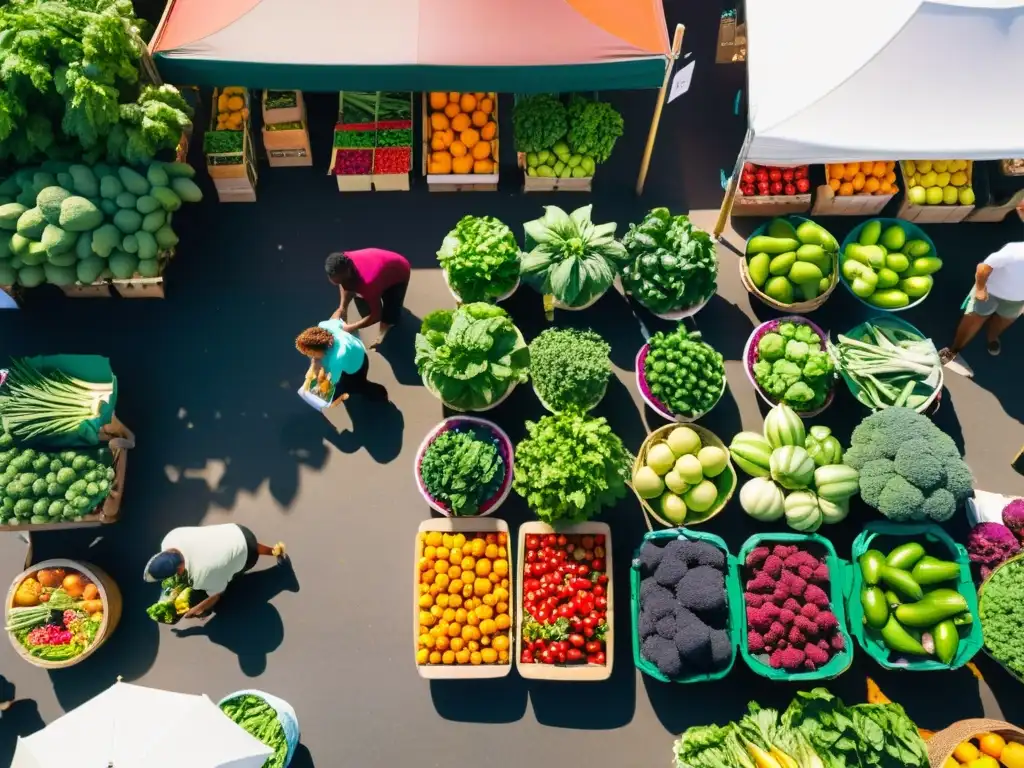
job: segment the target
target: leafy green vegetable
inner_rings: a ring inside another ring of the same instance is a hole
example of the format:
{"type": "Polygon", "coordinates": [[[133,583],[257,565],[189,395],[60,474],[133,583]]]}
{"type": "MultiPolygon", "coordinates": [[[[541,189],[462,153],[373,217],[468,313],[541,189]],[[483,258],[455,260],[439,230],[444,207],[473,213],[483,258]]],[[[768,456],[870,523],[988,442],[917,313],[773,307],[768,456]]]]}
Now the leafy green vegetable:
{"type": "Polygon", "coordinates": [[[464,216],[445,238],[437,255],[451,286],[464,302],[476,302],[496,299],[511,290],[519,278],[519,260],[520,252],[513,233],[506,225],[493,217],[464,216]]]}
{"type": "Polygon", "coordinates": [[[696,417],[710,410],[721,397],[725,383],[723,356],[701,339],[700,331],[688,332],[681,323],[672,333],[659,332],[650,337],[648,353],[644,362],[644,377],[652,395],[674,415],[686,417],[696,417]]]}
{"type": "Polygon", "coordinates": [[[633,458],[603,418],[589,419],[575,411],[561,414],[545,416],[537,422],[525,422],[528,436],[516,446],[513,487],[542,521],[552,524],[580,522],[595,516],[603,507],[611,507],[625,495],[633,458]]]}
{"type": "Polygon", "coordinates": [[[285,768],[289,748],[282,724],[275,709],[264,698],[251,694],[244,694],[223,702],[219,706],[230,719],[272,749],[274,753],[267,759],[261,768],[285,768]]]}
{"type": "Polygon", "coordinates": [[[697,306],[715,293],[718,267],[714,244],[707,233],[694,227],[686,215],[672,216],[667,208],[661,207],[650,210],[639,225],[631,224],[622,242],[630,258],[622,267],[623,286],[644,305],[657,314],[697,306]]]}
{"type": "Polygon", "coordinates": [[[755,380],[765,393],[778,402],[784,402],[798,411],[815,410],[823,405],[833,385],[834,367],[831,356],[822,349],[822,338],[806,323],[782,322],[775,330],[763,335],[758,341],[753,369],[755,380]]]}
{"type": "Polygon", "coordinates": [[[1024,617],[1024,560],[1014,560],[998,567],[984,585],[979,602],[979,616],[983,629],[985,646],[994,658],[1018,676],[1024,676],[1024,635],[1020,630],[1024,617]]]}
{"type": "Polygon", "coordinates": [[[591,156],[596,163],[603,163],[608,159],[619,137],[623,134],[624,122],[621,114],[606,102],[588,101],[577,95],[573,95],[568,110],[569,118],[568,143],[573,153],[591,156]]]}
{"type": "Polygon", "coordinates": [[[539,396],[552,410],[559,412],[575,408],[585,410],[594,406],[604,394],[611,372],[610,347],[595,331],[551,328],[544,331],[530,343],[531,378],[539,396]]]}
{"type": "Polygon", "coordinates": [[[203,141],[204,154],[217,154],[240,153],[243,151],[243,132],[237,131],[219,130],[221,131],[208,131],[204,134],[203,141]]]}
{"type": "Polygon", "coordinates": [[[172,86],[140,86],[139,65],[146,46],[140,36],[140,24],[129,0],[76,0],[69,2],[26,0],[0,5],[0,121],[0,159],[11,158],[21,164],[45,158],[94,161],[104,157],[131,162],[150,161],[157,150],[175,148],[185,127],[190,124],[191,110],[172,86]]]}
{"type": "Polygon", "coordinates": [[[451,311],[440,311],[429,314],[424,320],[415,341],[415,363],[426,385],[446,404],[462,410],[477,410],[492,404],[504,395],[512,385],[526,381],[529,364],[529,351],[521,335],[506,312],[499,307],[484,303],[469,303],[451,311]]]}
{"type": "Polygon", "coordinates": [[[488,431],[455,427],[440,434],[425,451],[419,469],[420,475],[427,490],[434,499],[448,504],[455,515],[468,516],[477,514],[481,504],[494,496],[500,487],[505,475],[505,465],[498,448],[496,439],[488,431]]]}
{"type": "Polygon", "coordinates": [[[604,293],[611,285],[620,266],[628,258],[625,247],[613,238],[617,226],[614,222],[596,225],[591,221],[592,204],[575,210],[571,215],[556,206],[545,206],[544,217],[524,224],[528,247],[533,249],[522,257],[521,268],[523,279],[544,294],[550,294],[567,306],[583,306],[604,293]]]}
{"type": "Polygon", "coordinates": [[[536,94],[518,97],[513,113],[513,123],[517,152],[537,152],[551,149],[555,143],[564,138],[568,130],[566,106],[555,96],[548,94],[536,94]]]}
{"type": "Polygon", "coordinates": [[[296,92],[292,90],[265,90],[265,105],[268,110],[294,108],[297,104],[296,92]]]}

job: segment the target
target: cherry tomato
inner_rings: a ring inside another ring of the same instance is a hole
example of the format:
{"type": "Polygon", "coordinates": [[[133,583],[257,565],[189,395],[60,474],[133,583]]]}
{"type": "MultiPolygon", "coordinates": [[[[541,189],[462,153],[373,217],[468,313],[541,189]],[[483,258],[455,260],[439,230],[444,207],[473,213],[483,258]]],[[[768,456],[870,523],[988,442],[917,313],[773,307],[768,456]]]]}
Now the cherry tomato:
{"type": "Polygon", "coordinates": [[[557,536],[553,534],[549,534],[544,537],[544,545],[549,548],[555,546],[557,542],[557,536]]]}
{"type": "Polygon", "coordinates": [[[548,623],[550,618],[550,611],[545,607],[539,607],[536,611],[534,615],[538,622],[543,623],[548,623]]]}
{"type": "Polygon", "coordinates": [[[607,584],[608,580],[608,578],[607,574],[603,573],[602,572],[598,579],[598,584],[599,582],[602,586],[603,585],[607,584]]]}
{"type": "Polygon", "coordinates": [[[577,576],[572,582],[571,590],[581,590],[585,591],[590,590],[592,584],[588,579],[577,576]]]}
{"type": "Polygon", "coordinates": [[[605,557],[605,551],[603,547],[595,547],[595,549],[592,556],[587,559],[601,558],[605,557]]]}
{"type": "Polygon", "coordinates": [[[595,599],[594,604],[598,610],[605,610],[607,607],[607,599],[604,597],[599,597],[595,599]]]}
{"type": "Polygon", "coordinates": [[[594,536],[595,546],[603,546],[605,542],[605,536],[602,534],[598,534],[594,536]]]}
{"type": "Polygon", "coordinates": [[[560,652],[557,657],[558,664],[559,663],[566,663],[567,657],[567,652],[560,652]]]}
{"type": "Polygon", "coordinates": [[[559,535],[556,540],[557,546],[564,548],[567,544],[567,538],[563,535],[559,535]]]}
{"type": "Polygon", "coordinates": [[[571,628],[574,633],[582,633],[584,628],[583,623],[583,619],[577,616],[575,616],[570,619],[570,624],[571,628]]]}
{"type": "Polygon", "coordinates": [[[565,657],[568,662],[578,662],[583,660],[583,655],[581,651],[577,648],[572,648],[566,652],[565,657]]]}
{"type": "Polygon", "coordinates": [[[592,562],[591,567],[593,571],[598,572],[603,572],[605,567],[603,558],[597,557],[592,562]]]}
{"type": "Polygon", "coordinates": [[[526,561],[528,564],[536,562],[537,553],[533,550],[528,550],[526,554],[526,561]]]}
{"type": "Polygon", "coordinates": [[[583,631],[585,638],[589,639],[593,637],[595,632],[594,627],[584,627],[583,631]]]}
{"type": "Polygon", "coordinates": [[[605,593],[604,587],[599,584],[595,584],[592,591],[596,599],[598,597],[603,597],[605,593]]]}
{"type": "Polygon", "coordinates": [[[580,541],[581,545],[584,549],[592,549],[595,545],[595,537],[590,535],[583,535],[580,541]]]}
{"type": "Polygon", "coordinates": [[[592,640],[585,643],[585,650],[587,654],[594,654],[598,653],[602,651],[602,642],[592,640]]]}
{"type": "Polygon", "coordinates": [[[573,647],[578,648],[583,647],[586,643],[585,639],[582,635],[574,634],[569,636],[568,641],[573,647]]]}
{"type": "Polygon", "coordinates": [[[521,654],[521,663],[533,663],[534,661],[533,655],[531,651],[524,649],[521,654]]]}
{"type": "Polygon", "coordinates": [[[547,664],[551,664],[555,663],[555,657],[550,650],[546,650],[541,654],[540,659],[541,663],[547,664]]]}
{"type": "Polygon", "coordinates": [[[576,568],[576,572],[577,576],[584,577],[588,576],[590,572],[590,568],[584,563],[579,563],[576,568]]]}
{"type": "Polygon", "coordinates": [[[536,535],[526,535],[526,546],[527,550],[537,550],[540,546],[540,537],[536,535]]]}

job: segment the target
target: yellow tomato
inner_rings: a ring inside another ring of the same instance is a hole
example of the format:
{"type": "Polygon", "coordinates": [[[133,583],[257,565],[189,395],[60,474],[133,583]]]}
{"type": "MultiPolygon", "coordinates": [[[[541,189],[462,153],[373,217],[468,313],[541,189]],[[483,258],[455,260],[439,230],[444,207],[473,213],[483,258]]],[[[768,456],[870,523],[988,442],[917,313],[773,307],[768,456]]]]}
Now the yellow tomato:
{"type": "Polygon", "coordinates": [[[455,609],[449,608],[444,609],[442,616],[444,620],[450,623],[456,620],[456,613],[455,609]]]}
{"type": "Polygon", "coordinates": [[[965,763],[975,759],[980,755],[979,751],[975,745],[970,742],[966,741],[960,743],[954,750],[953,755],[960,763],[965,763]]]}
{"type": "Polygon", "coordinates": [[[1024,745],[1016,742],[1010,742],[1005,747],[1000,757],[1000,762],[1007,768],[1024,768],[1024,745]]]}
{"type": "Polygon", "coordinates": [[[478,578],[474,581],[473,588],[473,594],[477,596],[481,596],[490,592],[492,586],[490,580],[483,578],[478,578]]]}
{"type": "Polygon", "coordinates": [[[999,763],[996,759],[988,755],[984,754],[966,764],[967,768],[1000,768],[999,763]]]}
{"type": "Polygon", "coordinates": [[[454,539],[454,535],[446,533],[442,537],[442,545],[449,548],[453,545],[454,539]]]}
{"type": "MultiPolygon", "coordinates": [[[[483,605],[481,605],[474,610],[475,614],[480,620],[493,618],[493,610],[487,603],[486,598],[483,605]]],[[[491,596],[487,595],[485,598],[491,596]]]]}
{"type": "Polygon", "coordinates": [[[430,585],[430,586],[427,592],[432,596],[436,596],[441,590],[437,583],[430,585]]]}
{"type": "Polygon", "coordinates": [[[443,664],[453,664],[455,661],[455,654],[452,650],[448,650],[443,653],[442,660],[443,664]]]}
{"type": "Polygon", "coordinates": [[[497,541],[499,545],[505,545],[507,542],[507,534],[504,532],[499,532],[497,537],[497,541]]]}
{"type": "Polygon", "coordinates": [[[942,768],[960,768],[960,764],[951,756],[944,761],[942,768]]]}
{"type": "Polygon", "coordinates": [[[428,594],[424,594],[420,596],[418,603],[420,608],[427,609],[431,608],[434,603],[434,600],[432,596],[428,594]]]}
{"type": "Polygon", "coordinates": [[[436,549],[436,557],[440,560],[448,561],[450,555],[450,551],[448,547],[443,546],[436,549]]]}
{"type": "Polygon", "coordinates": [[[487,647],[485,646],[490,646],[491,642],[491,638],[488,636],[483,636],[480,641],[481,645],[487,647]]]}
{"type": "Polygon", "coordinates": [[[505,635],[496,635],[492,640],[492,647],[497,651],[507,651],[509,647],[509,638],[505,635]]]}
{"type": "Polygon", "coordinates": [[[450,566],[449,562],[446,560],[437,560],[435,563],[434,569],[437,574],[446,574],[450,566]]]}
{"type": "Polygon", "coordinates": [[[482,557],[486,551],[486,542],[480,538],[474,538],[470,544],[470,551],[473,556],[477,558],[482,557]]]}
{"type": "Polygon", "coordinates": [[[419,616],[419,624],[430,627],[434,625],[437,619],[434,615],[427,611],[420,611],[419,616]]]}
{"type": "Polygon", "coordinates": [[[444,633],[440,625],[435,625],[429,629],[429,634],[435,638],[439,636],[444,633]]]}
{"type": "Polygon", "coordinates": [[[484,648],[481,652],[482,659],[484,663],[491,664],[496,662],[498,658],[498,652],[492,648],[484,648]]]}
{"type": "Polygon", "coordinates": [[[418,567],[421,572],[432,568],[432,562],[426,557],[421,557],[418,563],[418,567]]]}
{"type": "Polygon", "coordinates": [[[453,538],[453,547],[457,548],[461,548],[465,546],[466,540],[466,536],[461,533],[456,533],[453,538]]]}
{"type": "Polygon", "coordinates": [[[437,605],[433,605],[429,610],[430,614],[436,618],[441,618],[443,614],[443,609],[437,605]]]}
{"type": "Polygon", "coordinates": [[[447,607],[449,604],[449,595],[443,593],[437,595],[436,599],[436,603],[442,607],[447,607]]]}
{"type": "Polygon", "coordinates": [[[465,584],[462,591],[462,597],[467,598],[472,597],[474,592],[474,588],[472,584],[465,584]]]}
{"type": "Polygon", "coordinates": [[[500,651],[498,655],[499,661],[501,663],[509,663],[509,653],[506,651],[500,651]]]}
{"type": "Polygon", "coordinates": [[[421,648],[423,649],[418,650],[416,656],[416,663],[419,665],[423,665],[428,663],[429,657],[429,651],[425,648],[421,648]]]}
{"type": "Polygon", "coordinates": [[[498,557],[498,548],[496,544],[488,544],[485,550],[485,556],[488,558],[493,559],[498,557]]]}
{"type": "Polygon", "coordinates": [[[451,638],[450,643],[450,648],[457,653],[464,648],[465,641],[460,636],[451,638]]]}
{"type": "Polygon", "coordinates": [[[425,541],[427,545],[436,547],[441,545],[443,540],[441,532],[429,532],[426,536],[425,541]]]}
{"type": "Polygon", "coordinates": [[[494,590],[494,594],[498,602],[507,602],[509,597],[509,593],[505,587],[496,587],[494,590]]]}
{"type": "Polygon", "coordinates": [[[994,733],[986,733],[979,738],[980,752],[998,759],[1006,745],[1006,741],[1000,736],[994,733]]]}
{"type": "Polygon", "coordinates": [[[421,634],[418,639],[419,646],[425,648],[429,649],[434,647],[434,637],[429,634],[421,634]]]}
{"type": "Polygon", "coordinates": [[[458,664],[465,664],[469,663],[470,659],[471,653],[468,649],[463,649],[463,650],[456,652],[456,660],[458,664]]]}
{"type": "Polygon", "coordinates": [[[503,558],[507,557],[507,553],[506,548],[502,546],[498,548],[498,556],[499,558],[503,558]]]}
{"type": "Polygon", "coordinates": [[[494,607],[497,603],[497,597],[492,593],[483,596],[482,601],[485,606],[494,607]]]}
{"type": "Polygon", "coordinates": [[[453,622],[448,625],[446,634],[449,638],[460,637],[462,629],[462,625],[458,622],[453,622]]]}
{"type": "Polygon", "coordinates": [[[431,561],[436,560],[436,548],[433,546],[426,546],[423,551],[423,555],[424,559],[431,561]]]}
{"type": "Polygon", "coordinates": [[[496,625],[494,621],[490,619],[486,619],[480,623],[480,632],[484,635],[493,635],[496,631],[496,625]]]}
{"type": "Polygon", "coordinates": [[[480,618],[477,614],[475,610],[468,613],[467,619],[467,623],[472,626],[477,626],[480,622],[480,618]]]}
{"type": "Polygon", "coordinates": [[[429,663],[433,664],[437,664],[441,663],[442,655],[440,652],[435,650],[430,653],[429,658],[429,663]]]}
{"type": "Polygon", "coordinates": [[[451,565],[447,573],[448,578],[452,580],[460,578],[462,574],[462,570],[459,566],[455,565],[451,565]]]}
{"type": "Polygon", "coordinates": [[[457,547],[450,550],[450,556],[448,559],[453,563],[460,563],[463,558],[463,554],[461,549],[457,547]]]}
{"type": "Polygon", "coordinates": [[[509,587],[509,581],[507,578],[503,578],[500,582],[500,586],[503,588],[508,589],[509,587]]]}
{"type": "Polygon", "coordinates": [[[427,584],[432,584],[436,576],[436,572],[432,569],[422,573],[421,582],[427,584]]]}
{"type": "Polygon", "coordinates": [[[475,568],[476,562],[475,558],[468,556],[464,556],[460,564],[463,571],[473,572],[475,568]]]}
{"type": "Polygon", "coordinates": [[[476,562],[475,569],[476,575],[480,577],[487,577],[491,572],[491,561],[486,559],[481,559],[476,562]]]}
{"type": "Polygon", "coordinates": [[[464,641],[468,642],[476,639],[479,637],[479,633],[476,627],[467,625],[462,628],[461,636],[464,641]]]}
{"type": "Polygon", "coordinates": [[[471,652],[471,665],[480,665],[482,662],[482,656],[480,652],[473,651],[475,652],[471,652]]]}
{"type": "Polygon", "coordinates": [[[499,615],[508,613],[508,603],[500,602],[495,605],[496,610],[499,615]]]}
{"type": "Polygon", "coordinates": [[[492,571],[487,578],[494,584],[500,584],[501,578],[497,573],[492,571]]]}
{"type": "Polygon", "coordinates": [[[435,579],[435,585],[441,590],[445,590],[450,584],[450,579],[447,573],[438,573],[435,579]]]}
{"type": "Polygon", "coordinates": [[[502,577],[507,576],[508,572],[508,564],[507,560],[503,559],[499,559],[494,562],[493,567],[495,573],[502,577]]]}
{"type": "Polygon", "coordinates": [[[467,623],[468,613],[464,608],[460,608],[456,610],[456,617],[455,621],[463,624],[467,623]]]}
{"type": "Polygon", "coordinates": [[[450,594],[457,595],[463,591],[464,584],[461,579],[454,579],[450,581],[447,589],[450,594]]]}
{"type": "Polygon", "coordinates": [[[434,648],[443,652],[448,649],[450,641],[448,635],[442,635],[436,639],[434,648]]]}
{"type": "Polygon", "coordinates": [[[472,640],[467,643],[468,651],[474,652],[480,650],[480,644],[477,640],[472,640]]]}
{"type": "MultiPolygon", "coordinates": [[[[458,608],[462,605],[462,599],[461,595],[457,594],[448,594],[448,606],[458,608]]],[[[461,583],[460,588],[461,590],[461,583]]]]}
{"type": "Polygon", "coordinates": [[[507,613],[501,613],[495,618],[495,622],[496,626],[499,631],[504,631],[510,629],[510,618],[507,613]]]}
{"type": "Polygon", "coordinates": [[[428,594],[429,592],[430,585],[423,583],[419,584],[419,590],[420,594],[428,594]]]}

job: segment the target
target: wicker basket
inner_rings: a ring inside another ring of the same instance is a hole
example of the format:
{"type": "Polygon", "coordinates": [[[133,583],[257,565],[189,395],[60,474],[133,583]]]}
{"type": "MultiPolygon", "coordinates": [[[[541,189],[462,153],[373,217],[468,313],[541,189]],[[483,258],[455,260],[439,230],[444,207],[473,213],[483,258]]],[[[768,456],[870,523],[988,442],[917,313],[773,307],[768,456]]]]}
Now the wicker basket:
{"type": "Polygon", "coordinates": [[[52,568],[61,568],[74,570],[89,578],[98,587],[100,598],[103,602],[103,620],[92,644],[76,657],[60,661],[48,661],[34,657],[21,645],[11,633],[6,633],[17,654],[32,665],[46,669],[61,669],[76,665],[85,659],[98,649],[114,631],[120,619],[123,605],[122,596],[118,586],[106,572],[89,563],[60,558],[42,561],[21,572],[12,583],[7,596],[6,607],[12,606],[15,592],[25,578],[41,569],[52,568]]]}
{"type": "MultiPolygon", "coordinates": [[[[695,424],[687,424],[689,428],[695,431],[701,439],[702,446],[714,446],[723,450],[727,457],[727,466],[718,477],[712,479],[719,491],[715,504],[698,520],[685,519],[684,525],[689,526],[702,524],[713,518],[725,508],[735,491],[737,484],[737,476],[727,446],[710,430],[695,424]],[[726,478],[725,486],[720,486],[716,481],[720,478],[726,478]]],[[[680,425],[670,424],[659,428],[648,435],[638,451],[632,470],[634,474],[645,465],[648,449],[656,443],[666,438],[668,434],[680,425]]],[[[651,517],[662,526],[668,528],[676,528],[677,524],[666,521],[657,513],[647,499],[642,498],[633,488],[641,507],[649,531],[653,530],[651,517]]]]}
{"type": "MultiPolygon", "coordinates": [[[[828,288],[813,300],[786,304],[781,303],[770,297],[755,286],[750,276],[745,255],[739,259],[741,281],[746,290],[768,306],[779,311],[795,314],[804,314],[814,311],[822,306],[834,290],[839,281],[839,265],[838,252],[833,255],[833,266],[828,288]]],[[[777,217],[784,218],[791,221],[795,228],[800,223],[812,220],[805,217],[797,216],[777,217]]],[[[768,223],[757,228],[751,235],[750,239],[763,234],[767,231],[768,223]]]]}
{"type": "Polygon", "coordinates": [[[1007,742],[1024,743],[1024,730],[1003,721],[981,718],[958,721],[936,733],[926,743],[931,768],[943,768],[945,762],[960,743],[985,733],[992,732],[998,734],[1007,742]]]}

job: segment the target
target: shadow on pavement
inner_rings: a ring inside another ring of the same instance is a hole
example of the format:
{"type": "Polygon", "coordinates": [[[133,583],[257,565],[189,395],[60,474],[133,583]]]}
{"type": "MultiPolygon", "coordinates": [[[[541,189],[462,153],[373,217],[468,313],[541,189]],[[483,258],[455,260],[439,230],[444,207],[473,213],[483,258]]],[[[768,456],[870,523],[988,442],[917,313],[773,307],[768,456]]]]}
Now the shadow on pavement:
{"type": "Polygon", "coordinates": [[[299,592],[299,584],[289,559],[277,565],[243,575],[229,589],[211,617],[204,622],[171,631],[178,639],[203,636],[216,645],[221,645],[237,655],[241,671],[249,677],[257,677],[265,671],[268,655],[280,645],[284,637],[284,627],[279,612],[269,601],[282,591],[299,592]]]}
{"type": "Polygon", "coordinates": [[[512,671],[504,678],[457,680],[431,680],[429,684],[432,701],[439,716],[447,720],[478,723],[511,723],[522,719],[526,711],[527,691],[525,681],[512,671]]]}

